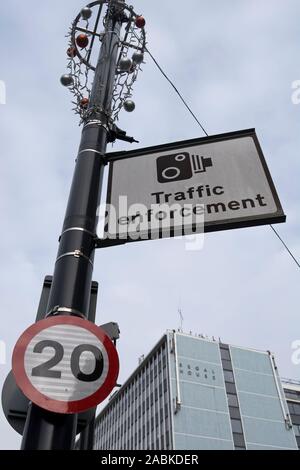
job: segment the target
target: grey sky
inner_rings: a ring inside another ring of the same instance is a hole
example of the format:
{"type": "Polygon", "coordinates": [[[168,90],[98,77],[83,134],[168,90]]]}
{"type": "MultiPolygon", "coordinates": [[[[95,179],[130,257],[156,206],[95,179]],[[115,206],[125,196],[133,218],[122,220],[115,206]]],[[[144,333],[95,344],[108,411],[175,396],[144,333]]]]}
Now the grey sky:
{"type": "MultiPolygon", "coordinates": [[[[300,379],[299,366],[293,365],[291,343],[300,338],[298,315],[299,297],[299,271],[268,226],[208,234],[202,252],[186,252],[183,240],[150,241],[99,251],[96,257],[94,277],[100,284],[97,320],[99,324],[114,320],[119,323],[121,330],[119,349],[121,364],[120,383],[124,380],[137,364],[138,357],[149,350],[167,328],[177,328],[180,323],[177,307],[182,307],[185,330],[221,337],[223,341],[238,345],[271,350],[275,353],[281,375],[300,379]]],[[[0,384],[9,370],[11,351],[19,336],[34,320],[44,276],[52,272],[80,135],[77,117],[72,114],[69,92],[59,85],[59,77],[65,70],[66,33],[71,22],[83,5],[82,1],[63,2],[55,0],[41,2],[13,0],[2,5],[0,18],[1,80],[5,81],[7,89],[7,105],[0,105],[1,123],[1,178],[0,191],[2,254],[0,277],[2,308],[1,339],[7,343],[7,366],[0,365],[0,384]]],[[[179,2],[138,0],[134,8],[146,16],[149,48],[182,92],[210,134],[255,127],[288,220],[276,228],[300,259],[299,225],[299,182],[300,106],[292,104],[292,81],[300,80],[299,61],[299,28],[300,6],[299,0],[187,0],[178,8],[179,2]]],[[[136,111],[132,114],[120,113],[120,126],[136,137],[142,147],[202,136],[201,131],[148,57],[135,89],[136,111]]],[[[0,410],[1,448],[19,448],[19,438],[6,422],[0,410]]],[[[117,144],[114,149],[127,149],[129,145],[117,144]]]]}

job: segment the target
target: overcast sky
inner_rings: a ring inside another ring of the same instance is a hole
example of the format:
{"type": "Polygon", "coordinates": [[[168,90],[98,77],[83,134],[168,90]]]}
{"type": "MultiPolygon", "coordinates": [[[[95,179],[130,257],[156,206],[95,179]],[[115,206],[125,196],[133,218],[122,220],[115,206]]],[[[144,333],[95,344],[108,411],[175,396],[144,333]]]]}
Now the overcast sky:
{"type": "MultiPolygon", "coordinates": [[[[202,251],[186,251],[183,240],[150,241],[99,251],[96,256],[94,278],[100,285],[97,315],[97,324],[118,321],[122,336],[118,345],[121,363],[120,382],[124,381],[137,365],[139,356],[148,352],[167,329],[179,328],[179,305],[184,317],[184,330],[219,337],[225,342],[274,352],[281,376],[300,379],[300,367],[291,363],[292,341],[300,340],[299,321],[299,270],[268,226],[206,234],[202,251]]],[[[1,178],[0,189],[1,224],[1,263],[0,280],[2,317],[0,339],[7,344],[7,365],[0,365],[0,386],[9,371],[12,348],[20,335],[34,320],[44,276],[52,273],[80,136],[77,117],[71,112],[70,93],[59,84],[59,77],[66,69],[66,31],[83,5],[82,1],[62,2],[58,0],[32,1],[11,0],[2,4],[0,19],[1,79],[7,84],[7,105],[0,105],[1,178]]],[[[135,9],[147,18],[148,47],[174,81],[211,135],[255,127],[287,217],[287,223],[276,227],[296,256],[300,258],[299,227],[299,182],[300,106],[292,103],[292,82],[299,80],[300,0],[187,0],[181,4],[172,0],[136,0],[135,9]]],[[[136,111],[130,115],[122,111],[119,124],[145,146],[199,137],[204,135],[149,58],[135,88],[136,111]]],[[[19,448],[20,438],[7,423],[0,410],[0,448],[19,448]]],[[[114,149],[128,149],[128,144],[118,144],[114,149]]]]}

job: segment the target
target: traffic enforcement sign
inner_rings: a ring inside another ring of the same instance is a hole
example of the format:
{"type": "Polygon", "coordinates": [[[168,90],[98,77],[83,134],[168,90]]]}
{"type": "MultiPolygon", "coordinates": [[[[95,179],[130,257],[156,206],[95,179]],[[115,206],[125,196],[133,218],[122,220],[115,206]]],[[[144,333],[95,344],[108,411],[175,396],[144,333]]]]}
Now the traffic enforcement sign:
{"type": "Polygon", "coordinates": [[[18,340],[14,349],[12,361],[13,371],[17,384],[27,398],[40,407],[53,412],[67,414],[73,414],[85,411],[98,405],[105,399],[116,385],[119,369],[118,355],[115,346],[105,332],[99,327],[88,321],[77,317],[65,316],[56,316],[39,321],[27,329],[18,340]]]}
{"type": "Polygon", "coordinates": [[[286,219],[254,129],[241,131],[125,152],[108,153],[110,163],[104,241],[108,241],[110,245],[118,244],[121,239],[126,242],[174,236],[282,222],[286,219]]]}

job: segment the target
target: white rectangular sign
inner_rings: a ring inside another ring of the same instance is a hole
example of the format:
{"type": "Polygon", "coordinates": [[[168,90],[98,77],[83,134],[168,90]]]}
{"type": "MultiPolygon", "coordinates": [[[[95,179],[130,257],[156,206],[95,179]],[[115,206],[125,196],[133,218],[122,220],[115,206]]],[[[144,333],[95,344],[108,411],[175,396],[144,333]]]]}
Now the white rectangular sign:
{"type": "Polygon", "coordinates": [[[133,241],[182,235],[274,223],[286,220],[254,129],[242,131],[169,144],[126,152],[111,153],[107,156],[110,161],[105,236],[113,245],[115,240],[133,241]]]}

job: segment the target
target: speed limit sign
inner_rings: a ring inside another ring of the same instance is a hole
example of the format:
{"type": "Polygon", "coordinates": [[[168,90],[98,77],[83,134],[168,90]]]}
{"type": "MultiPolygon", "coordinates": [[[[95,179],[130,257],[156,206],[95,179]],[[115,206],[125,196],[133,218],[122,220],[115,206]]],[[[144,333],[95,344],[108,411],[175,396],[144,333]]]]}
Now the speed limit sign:
{"type": "Polygon", "coordinates": [[[21,335],[14,348],[12,361],[13,371],[17,384],[27,398],[39,406],[49,411],[66,414],[73,414],[85,411],[98,405],[105,399],[116,385],[119,369],[119,363],[117,351],[111,340],[101,328],[88,321],[77,317],[65,316],[58,316],[41,320],[30,327],[21,335]]]}

